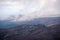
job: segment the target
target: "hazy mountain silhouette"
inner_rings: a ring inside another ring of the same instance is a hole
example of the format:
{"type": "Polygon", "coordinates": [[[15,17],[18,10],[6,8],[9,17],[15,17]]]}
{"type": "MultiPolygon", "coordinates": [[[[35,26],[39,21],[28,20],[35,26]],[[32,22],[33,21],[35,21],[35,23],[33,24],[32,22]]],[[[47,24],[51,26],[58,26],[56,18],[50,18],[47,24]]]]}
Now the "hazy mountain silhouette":
{"type": "Polygon", "coordinates": [[[44,17],[42,18],[36,18],[32,20],[23,22],[20,23],[24,24],[43,24],[48,25],[58,23],[60,23],[60,17],[44,17]]]}
{"type": "Polygon", "coordinates": [[[60,23],[60,17],[46,17],[44,18],[36,18],[29,21],[18,21],[20,22],[16,21],[18,22],[13,22],[6,20],[0,20],[0,28],[6,28],[15,27],[17,25],[27,24],[32,25],[42,24],[47,25],[58,23],[60,23]]]}

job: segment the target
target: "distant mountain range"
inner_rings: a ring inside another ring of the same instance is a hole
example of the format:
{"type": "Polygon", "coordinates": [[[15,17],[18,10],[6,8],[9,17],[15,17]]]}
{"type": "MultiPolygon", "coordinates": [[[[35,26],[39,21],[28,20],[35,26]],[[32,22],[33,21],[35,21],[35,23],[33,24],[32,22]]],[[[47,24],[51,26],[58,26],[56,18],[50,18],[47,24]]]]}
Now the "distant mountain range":
{"type": "Polygon", "coordinates": [[[45,17],[41,18],[36,18],[29,21],[25,21],[20,23],[23,24],[32,24],[30,25],[35,24],[41,24],[48,25],[53,24],[60,23],[60,17],[45,17]]]}
{"type": "Polygon", "coordinates": [[[0,28],[7,28],[14,27],[18,25],[26,24],[31,25],[43,24],[47,26],[48,25],[60,23],[60,17],[45,17],[43,18],[35,18],[31,20],[27,21],[21,21],[13,22],[5,20],[0,20],[0,28]]]}

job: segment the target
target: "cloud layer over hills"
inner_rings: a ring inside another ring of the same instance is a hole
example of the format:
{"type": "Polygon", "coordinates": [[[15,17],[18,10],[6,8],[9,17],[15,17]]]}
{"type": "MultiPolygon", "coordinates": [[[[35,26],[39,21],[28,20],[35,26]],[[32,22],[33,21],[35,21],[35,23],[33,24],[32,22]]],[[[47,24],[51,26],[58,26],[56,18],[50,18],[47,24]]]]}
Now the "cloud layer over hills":
{"type": "Polygon", "coordinates": [[[24,20],[22,21],[26,20],[30,19],[29,20],[34,18],[43,17],[53,17],[60,16],[60,4],[59,0],[0,0],[0,19],[8,19],[6,18],[11,17],[11,15],[15,16],[16,17],[21,14],[24,16],[20,17],[20,20],[24,20]]]}

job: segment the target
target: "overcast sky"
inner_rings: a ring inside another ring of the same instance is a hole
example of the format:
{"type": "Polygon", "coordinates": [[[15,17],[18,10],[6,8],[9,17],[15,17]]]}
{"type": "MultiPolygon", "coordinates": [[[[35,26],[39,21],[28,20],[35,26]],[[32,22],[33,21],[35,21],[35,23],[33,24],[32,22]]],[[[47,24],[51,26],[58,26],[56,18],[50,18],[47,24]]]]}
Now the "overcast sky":
{"type": "Polygon", "coordinates": [[[16,16],[21,15],[23,15],[23,18],[22,16],[20,20],[25,20],[34,18],[43,17],[53,17],[60,16],[60,1],[58,0],[0,0],[0,19],[5,19],[12,15],[16,16]]]}

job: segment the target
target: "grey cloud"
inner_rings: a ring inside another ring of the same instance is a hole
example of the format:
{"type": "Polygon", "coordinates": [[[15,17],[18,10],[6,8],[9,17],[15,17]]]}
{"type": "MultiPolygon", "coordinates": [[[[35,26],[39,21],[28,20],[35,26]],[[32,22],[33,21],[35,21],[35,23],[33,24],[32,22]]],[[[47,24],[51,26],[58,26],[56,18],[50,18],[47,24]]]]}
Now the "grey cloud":
{"type": "MultiPolygon", "coordinates": [[[[24,18],[24,20],[29,19],[29,16],[31,20],[32,18],[36,18],[36,17],[43,17],[44,16],[44,17],[47,16],[48,17],[50,16],[51,17],[51,14],[52,16],[59,16],[60,14],[59,14],[60,12],[59,12],[60,11],[60,1],[56,0],[56,2],[53,2],[54,0],[43,0],[41,1],[41,0],[0,0],[0,8],[1,10],[0,11],[2,10],[3,11],[4,8],[5,8],[5,5],[7,7],[7,4],[1,4],[1,2],[6,2],[9,1],[9,2],[18,2],[21,7],[21,5],[24,5],[25,8],[24,9],[19,10],[19,12],[17,13],[19,15],[19,14],[22,14],[25,15],[24,17],[21,18],[21,20],[23,20],[23,18],[24,18]],[[3,6],[4,8],[2,9],[3,6]],[[54,11],[56,11],[55,13],[54,11]],[[26,13],[27,15],[25,15],[26,13]],[[41,3],[42,3],[42,4],[41,3]],[[52,11],[53,11],[53,12],[52,11]],[[52,14],[53,13],[53,14],[52,14]]],[[[12,12],[13,15],[15,13],[16,14],[15,12],[12,12]]],[[[8,5],[9,5],[9,4],[8,5]]],[[[1,13],[0,13],[1,14],[1,13]]],[[[4,14],[4,13],[3,14],[4,14]]],[[[9,15],[10,15],[10,14],[9,15]]]]}

